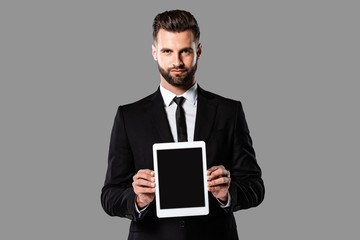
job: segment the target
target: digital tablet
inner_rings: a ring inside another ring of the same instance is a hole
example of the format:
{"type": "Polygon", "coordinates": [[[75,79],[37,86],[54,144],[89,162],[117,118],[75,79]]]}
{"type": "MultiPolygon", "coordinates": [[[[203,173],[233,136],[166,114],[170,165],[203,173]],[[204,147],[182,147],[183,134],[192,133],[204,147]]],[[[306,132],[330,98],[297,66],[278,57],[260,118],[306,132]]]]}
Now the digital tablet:
{"type": "Polygon", "coordinates": [[[155,196],[157,216],[160,218],[171,217],[206,215],[209,213],[208,198],[207,177],[206,170],[207,172],[206,155],[205,142],[201,141],[193,142],[165,143],[154,144],[153,149],[155,178],[156,188],[155,196]]]}

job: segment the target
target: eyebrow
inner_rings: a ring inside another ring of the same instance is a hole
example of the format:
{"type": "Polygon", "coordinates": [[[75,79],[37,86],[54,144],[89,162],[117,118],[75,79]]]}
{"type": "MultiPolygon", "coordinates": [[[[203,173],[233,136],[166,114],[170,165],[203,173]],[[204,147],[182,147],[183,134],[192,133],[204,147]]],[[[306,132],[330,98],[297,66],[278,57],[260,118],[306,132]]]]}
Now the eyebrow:
{"type": "MultiPolygon", "coordinates": [[[[180,49],[180,53],[181,52],[185,50],[192,51],[194,50],[190,47],[188,47],[180,49]]],[[[163,48],[159,50],[162,51],[162,52],[167,50],[170,51],[174,51],[172,49],[168,48],[163,48]]]]}
{"type": "Polygon", "coordinates": [[[172,51],[171,49],[167,48],[163,48],[159,50],[162,51],[162,52],[167,50],[172,51]]]}

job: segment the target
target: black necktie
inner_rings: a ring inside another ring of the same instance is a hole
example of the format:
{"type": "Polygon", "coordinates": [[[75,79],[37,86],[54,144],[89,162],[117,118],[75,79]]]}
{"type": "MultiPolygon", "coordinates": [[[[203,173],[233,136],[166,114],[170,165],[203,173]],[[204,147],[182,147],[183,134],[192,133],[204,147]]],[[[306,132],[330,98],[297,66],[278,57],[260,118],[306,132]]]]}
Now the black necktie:
{"type": "Polygon", "coordinates": [[[187,131],[186,127],[185,114],[183,109],[182,104],[185,99],[184,97],[176,97],[175,96],[174,101],[177,105],[176,114],[176,124],[177,128],[178,142],[183,142],[187,141],[187,131]]]}

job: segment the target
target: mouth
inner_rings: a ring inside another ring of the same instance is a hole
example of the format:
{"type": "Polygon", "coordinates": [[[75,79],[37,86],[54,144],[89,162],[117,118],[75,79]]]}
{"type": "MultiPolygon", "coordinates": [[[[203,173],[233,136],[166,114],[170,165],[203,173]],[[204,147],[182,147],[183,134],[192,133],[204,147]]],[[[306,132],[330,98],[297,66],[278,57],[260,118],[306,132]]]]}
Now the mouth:
{"type": "Polygon", "coordinates": [[[173,73],[177,75],[185,73],[186,71],[182,69],[175,69],[170,71],[172,72],[170,73],[173,73]]]}

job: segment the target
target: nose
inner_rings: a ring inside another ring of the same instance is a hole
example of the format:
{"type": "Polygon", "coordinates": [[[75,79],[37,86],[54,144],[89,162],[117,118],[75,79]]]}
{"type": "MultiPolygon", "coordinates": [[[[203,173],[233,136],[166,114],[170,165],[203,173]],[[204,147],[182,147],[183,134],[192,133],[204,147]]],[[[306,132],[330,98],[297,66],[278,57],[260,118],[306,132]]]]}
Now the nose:
{"type": "Polygon", "coordinates": [[[180,54],[174,54],[173,62],[173,66],[175,67],[179,67],[183,65],[183,62],[181,58],[180,54]]]}

